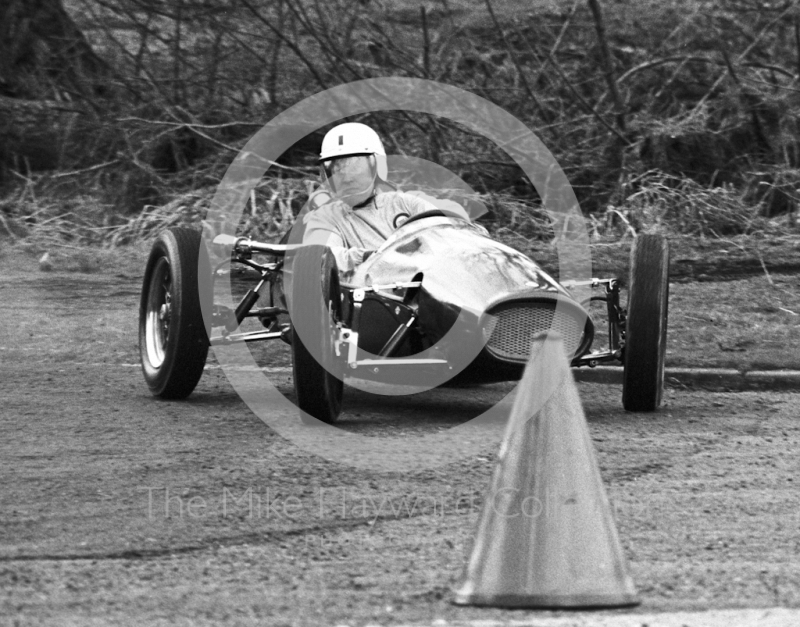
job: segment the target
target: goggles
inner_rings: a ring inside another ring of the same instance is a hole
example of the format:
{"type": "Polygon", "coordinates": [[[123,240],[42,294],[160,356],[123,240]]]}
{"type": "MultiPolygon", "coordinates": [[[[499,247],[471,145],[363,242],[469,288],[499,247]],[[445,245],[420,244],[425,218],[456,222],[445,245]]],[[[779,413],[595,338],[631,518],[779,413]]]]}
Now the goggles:
{"type": "Polygon", "coordinates": [[[336,173],[341,169],[343,160],[353,157],[360,156],[364,156],[373,157],[369,160],[371,173],[373,180],[377,175],[377,166],[375,157],[373,153],[364,153],[360,154],[355,154],[342,157],[328,159],[319,163],[320,169],[320,174],[324,183],[328,185],[332,190],[335,189],[334,178],[336,173]]]}

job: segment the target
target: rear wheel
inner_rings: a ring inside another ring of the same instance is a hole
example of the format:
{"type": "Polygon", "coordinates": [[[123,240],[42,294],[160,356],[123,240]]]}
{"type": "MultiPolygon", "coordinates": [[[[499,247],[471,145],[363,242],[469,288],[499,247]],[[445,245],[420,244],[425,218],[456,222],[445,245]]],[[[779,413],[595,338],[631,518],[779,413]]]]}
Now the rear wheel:
{"type": "Polygon", "coordinates": [[[151,392],[164,399],[181,399],[190,395],[201,377],[207,356],[209,341],[202,310],[210,306],[210,266],[207,253],[200,233],[186,228],[176,228],[163,232],[154,242],[146,266],[139,312],[139,343],[141,363],[145,379],[151,392]]]}
{"type": "Polygon", "coordinates": [[[336,262],[329,248],[321,246],[304,246],[293,255],[290,312],[293,327],[292,342],[294,386],[302,419],[307,419],[303,412],[325,423],[335,423],[341,411],[343,392],[343,360],[335,355],[334,341],[337,332],[336,323],[341,313],[340,289],[336,262]]]}
{"type": "Polygon", "coordinates": [[[664,384],[664,367],[668,310],[669,274],[669,252],[667,239],[661,234],[644,234],[636,237],[631,253],[630,280],[625,337],[623,391],[623,406],[627,411],[648,412],[656,410],[661,403],[664,384]]]}

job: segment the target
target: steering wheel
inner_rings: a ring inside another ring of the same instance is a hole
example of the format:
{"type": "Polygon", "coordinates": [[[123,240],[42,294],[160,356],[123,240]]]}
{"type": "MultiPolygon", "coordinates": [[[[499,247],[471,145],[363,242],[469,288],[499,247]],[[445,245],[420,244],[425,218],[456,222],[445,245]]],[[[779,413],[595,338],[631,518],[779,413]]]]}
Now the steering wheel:
{"type": "Polygon", "coordinates": [[[463,218],[463,216],[450,212],[439,209],[434,209],[425,211],[410,217],[399,226],[398,229],[403,227],[415,221],[416,221],[432,217],[454,217],[463,218]]]}

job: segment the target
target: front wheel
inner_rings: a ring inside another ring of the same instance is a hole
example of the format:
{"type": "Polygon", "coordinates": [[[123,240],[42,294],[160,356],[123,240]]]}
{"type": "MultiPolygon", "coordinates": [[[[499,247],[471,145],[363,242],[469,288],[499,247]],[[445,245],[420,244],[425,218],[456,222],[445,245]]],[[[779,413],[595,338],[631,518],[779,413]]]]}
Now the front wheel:
{"type": "Polygon", "coordinates": [[[336,261],[329,248],[321,246],[303,246],[293,256],[291,271],[290,303],[290,313],[292,324],[293,377],[298,406],[304,421],[310,416],[326,423],[335,423],[341,411],[343,392],[343,359],[336,357],[334,343],[337,330],[336,323],[341,314],[340,288],[336,261]]]}
{"type": "Polygon", "coordinates": [[[156,396],[167,399],[183,399],[191,394],[202,375],[209,347],[208,335],[203,316],[203,309],[210,310],[210,262],[200,233],[187,228],[173,228],[162,233],[153,244],[146,266],[139,312],[139,343],[141,363],[145,379],[150,390],[156,396]]]}
{"type": "Polygon", "coordinates": [[[669,252],[667,239],[661,234],[644,234],[636,237],[631,253],[629,294],[624,349],[623,404],[627,411],[646,412],[655,411],[661,404],[664,382],[664,363],[666,351],[666,340],[668,309],[669,275],[669,252]]]}

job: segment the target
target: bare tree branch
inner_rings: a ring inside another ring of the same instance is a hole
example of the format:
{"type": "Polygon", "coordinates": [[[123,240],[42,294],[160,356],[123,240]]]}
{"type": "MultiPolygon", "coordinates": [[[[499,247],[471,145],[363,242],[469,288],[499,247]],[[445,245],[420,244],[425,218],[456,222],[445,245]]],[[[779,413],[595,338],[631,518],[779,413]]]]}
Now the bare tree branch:
{"type": "Polygon", "coordinates": [[[508,54],[517,70],[519,76],[525,90],[539,112],[543,120],[548,124],[552,122],[552,118],[547,110],[546,111],[528,83],[525,72],[508,41],[504,30],[500,24],[495,14],[492,4],[492,0],[485,0],[486,5],[493,22],[498,31],[508,54]]]}
{"type": "Polygon", "coordinates": [[[322,77],[313,64],[305,55],[297,43],[285,36],[283,32],[270,23],[252,4],[249,0],[240,0],[245,7],[263,24],[268,28],[291,49],[298,58],[303,62],[319,85],[324,89],[328,88],[327,82],[322,77]]]}
{"type": "Polygon", "coordinates": [[[609,50],[601,8],[598,0],[587,0],[593,16],[599,43],[601,62],[604,70],[604,74],[612,99],[616,112],[616,120],[619,131],[626,132],[626,125],[624,109],[615,78],[613,64],[609,50]]]}
{"type": "MultiPolygon", "coordinates": [[[[794,0],[786,6],[782,12],[780,13],[762,29],[751,43],[737,58],[736,62],[739,63],[749,55],[767,33],[787,14],[797,6],[797,0],[794,0]]],[[[690,116],[702,107],[702,106],[719,86],[728,74],[727,71],[719,76],[692,110],[690,116]]]]}

